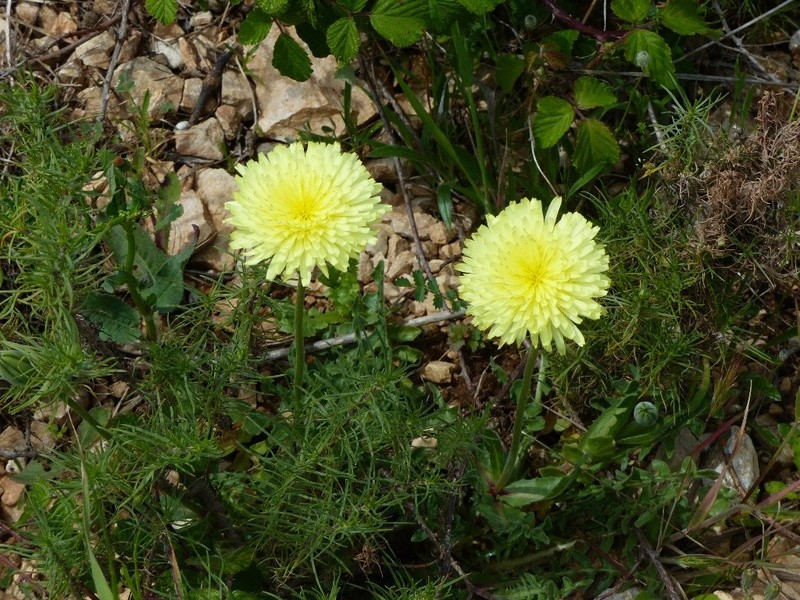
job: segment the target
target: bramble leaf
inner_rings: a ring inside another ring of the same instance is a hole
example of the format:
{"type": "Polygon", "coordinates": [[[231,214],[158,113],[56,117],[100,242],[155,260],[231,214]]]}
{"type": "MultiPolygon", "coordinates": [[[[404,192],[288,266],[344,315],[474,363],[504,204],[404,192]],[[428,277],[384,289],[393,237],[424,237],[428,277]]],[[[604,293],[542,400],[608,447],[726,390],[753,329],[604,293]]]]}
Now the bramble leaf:
{"type": "Polygon", "coordinates": [[[311,61],[305,50],[288,33],[281,33],[275,43],[273,54],[272,65],[283,75],[300,82],[308,80],[312,72],[311,61]]]}
{"type": "Polygon", "coordinates": [[[237,36],[238,41],[244,45],[256,45],[262,42],[267,36],[272,24],[272,18],[259,8],[253,8],[247,15],[241,24],[237,36]]]}
{"type": "Polygon", "coordinates": [[[662,22],[664,26],[681,35],[707,34],[710,30],[701,13],[699,3],[692,0],[670,0],[659,13],[662,22]]]}
{"type": "Polygon", "coordinates": [[[540,98],[537,105],[537,112],[532,125],[535,139],[538,146],[542,148],[547,148],[556,144],[569,128],[574,118],[574,110],[568,102],[553,96],[548,96],[540,98]]]}
{"type": "Polygon", "coordinates": [[[612,0],[611,5],[611,10],[621,19],[631,22],[641,21],[646,17],[650,8],[650,0],[612,0]]]}
{"type": "Polygon", "coordinates": [[[674,77],[674,67],[671,56],[671,50],[664,40],[656,33],[640,29],[637,29],[629,33],[624,42],[624,53],[627,60],[643,69],[644,73],[660,84],[668,88],[674,88],[676,84],[674,77]]]}
{"type": "Polygon", "coordinates": [[[591,109],[600,106],[609,106],[618,100],[611,90],[610,86],[600,80],[586,76],[582,76],[575,83],[574,95],[577,106],[581,109],[591,109]]]}
{"type": "Polygon", "coordinates": [[[515,54],[501,53],[496,56],[496,70],[495,75],[498,83],[504,92],[509,93],[513,88],[515,83],[525,70],[525,59],[515,54]]]}
{"type": "Polygon", "coordinates": [[[288,4],[288,0],[256,0],[255,5],[265,13],[270,16],[279,16],[284,12],[288,4]]]}
{"type": "Polygon", "coordinates": [[[145,5],[147,12],[162,24],[171,24],[175,19],[177,14],[178,6],[177,0],[146,0],[145,5]]]}
{"type": "Polygon", "coordinates": [[[579,123],[575,151],[573,158],[575,164],[579,172],[585,172],[597,165],[602,163],[611,168],[620,158],[620,148],[613,134],[606,124],[596,119],[587,119],[579,123]]]}
{"type": "Polygon", "coordinates": [[[457,1],[469,11],[475,14],[481,15],[491,11],[503,0],[459,0],[457,1]]]}
{"type": "Polygon", "coordinates": [[[409,46],[418,41],[425,26],[425,18],[428,13],[427,0],[411,0],[401,3],[396,0],[378,0],[373,8],[370,23],[377,33],[399,47],[409,46]]]}
{"type": "Polygon", "coordinates": [[[348,63],[357,55],[360,45],[360,36],[355,22],[352,17],[343,17],[334,22],[329,28],[326,35],[327,42],[332,54],[342,63],[348,63]]]}

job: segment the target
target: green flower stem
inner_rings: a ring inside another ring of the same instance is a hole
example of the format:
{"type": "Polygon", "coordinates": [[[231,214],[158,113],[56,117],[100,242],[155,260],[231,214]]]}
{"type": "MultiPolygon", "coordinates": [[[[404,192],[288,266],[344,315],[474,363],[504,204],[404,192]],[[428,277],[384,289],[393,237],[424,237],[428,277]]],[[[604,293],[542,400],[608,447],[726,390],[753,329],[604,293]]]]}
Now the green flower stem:
{"type": "MultiPolygon", "coordinates": [[[[495,486],[497,491],[503,490],[510,480],[517,466],[522,438],[522,432],[525,419],[525,414],[530,395],[531,384],[534,367],[536,363],[536,353],[532,347],[529,352],[524,372],[518,403],[516,408],[514,426],[511,444],[504,468],[495,486]]],[[[543,351],[540,355],[540,363],[534,402],[538,404],[541,400],[547,360],[547,353],[543,351]]]]}
{"type": "Polygon", "coordinates": [[[155,323],[154,314],[152,309],[142,296],[139,290],[138,283],[133,274],[136,246],[134,234],[134,228],[132,223],[128,222],[122,224],[126,234],[127,252],[122,274],[128,287],[128,291],[135,306],[145,323],[147,339],[153,342],[158,341],[158,330],[155,323]]]}
{"type": "Polygon", "coordinates": [[[295,367],[293,387],[294,407],[296,412],[301,407],[301,389],[305,363],[304,344],[304,287],[301,281],[298,280],[296,296],[294,321],[295,345],[295,367]]]}

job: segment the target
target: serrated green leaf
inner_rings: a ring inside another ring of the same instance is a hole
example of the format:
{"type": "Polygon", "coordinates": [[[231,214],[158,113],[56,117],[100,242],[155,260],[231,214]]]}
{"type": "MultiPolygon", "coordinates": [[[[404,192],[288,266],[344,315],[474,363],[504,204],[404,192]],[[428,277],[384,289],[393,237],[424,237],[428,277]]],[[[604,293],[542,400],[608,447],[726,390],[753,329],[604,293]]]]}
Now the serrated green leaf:
{"type": "Polygon", "coordinates": [[[311,62],[310,58],[304,49],[287,33],[281,33],[276,42],[273,51],[272,65],[283,75],[300,82],[308,80],[312,72],[311,62]]]}
{"type": "Polygon", "coordinates": [[[647,15],[651,5],[649,0],[612,0],[611,5],[611,11],[621,19],[631,22],[635,22],[643,20],[647,15]]]}
{"type": "Polygon", "coordinates": [[[370,18],[370,23],[377,33],[399,47],[403,47],[411,45],[418,41],[425,26],[425,18],[428,14],[427,0],[408,0],[402,3],[395,0],[377,0],[370,18]]]}
{"type": "Polygon", "coordinates": [[[267,36],[272,24],[272,18],[259,8],[253,8],[247,15],[240,25],[239,31],[237,35],[238,41],[244,45],[256,45],[262,42],[267,36]]]}
{"type": "Polygon", "coordinates": [[[554,32],[543,37],[541,41],[542,45],[551,45],[559,51],[567,56],[571,55],[573,47],[579,36],[579,31],[572,29],[567,29],[554,32]]]}
{"type": "Polygon", "coordinates": [[[575,151],[573,160],[579,172],[584,173],[596,165],[603,163],[609,167],[614,165],[619,160],[620,154],[620,148],[610,129],[601,121],[594,119],[587,119],[579,123],[575,151]]]}
{"type": "Polygon", "coordinates": [[[575,83],[574,95],[578,108],[586,110],[601,106],[608,106],[615,103],[617,99],[607,84],[597,79],[587,76],[582,76],[575,83]]]}
{"type": "Polygon", "coordinates": [[[360,44],[360,36],[355,22],[352,17],[343,17],[334,22],[329,28],[326,35],[327,42],[332,54],[341,62],[348,63],[356,57],[360,44]]]}
{"type": "Polygon", "coordinates": [[[670,0],[659,13],[662,22],[664,26],[681,35],[705,34],[709,32],[709,28],[700,12],[700,5],[694,0],[670,0]]]}
{"type": "Polygon", "coordinates": [[[668,88],[674,88],[676,84],[674,76],[674,67],[671,56],[671,50],[664,40],[657,34],[647,30],[637,29],[627,35],[624,42],[624,50],[625,58],[633,64],[641,67],[644,73],[660,84],[668,88]],[[646,53],[647,59],[644,65],[636,61],[640,53],[646,53]]]}
{"type": "Polygon", "coordinates": [[[462,5],[456,0],[428,0],[428,5],[429,13],[428,24],[431,29],[443,32],[449,31],[457,17],[463,10],[462,5]]]}
{"type": "Polygon", "coordinates": [[[269,16],[280,16],[286,9],[288,4],[288,0],[256,0],[255,3],[257,7],[269,16]]]}
{"type": "Polygon", "coordinates": [[[574,110],[568,102],[553,96],[547,96],[540,99],[537,104],[537,112],[532,125],[536,144],[542,148],[547,148],[556,144],[570,127],[574,118],[574,110]]]}
{"type": "Polygon", "coordinates": [[[480,15],[487,13],[493,10],[502,0],[459,0],[457,1],[469,11],[475,14],[480,15]]]}
{"type": "Polygon", "coordinates": [[[145,7],[147,12],[162,24],[171,24],[175,19],[177,14],[178,6],[177,0],[145,0],[145,7]]]}
{"type": "Polygon", "coordinates": [[[109,340],[119,344],[127,344],[132,343],[139,339],[141,333],[140,328],[141,317],[135,309],[117,297],[97,292],[93,292],[86,298],[81,307],[81,313],[98,329],[101,340],[109,340]]]}

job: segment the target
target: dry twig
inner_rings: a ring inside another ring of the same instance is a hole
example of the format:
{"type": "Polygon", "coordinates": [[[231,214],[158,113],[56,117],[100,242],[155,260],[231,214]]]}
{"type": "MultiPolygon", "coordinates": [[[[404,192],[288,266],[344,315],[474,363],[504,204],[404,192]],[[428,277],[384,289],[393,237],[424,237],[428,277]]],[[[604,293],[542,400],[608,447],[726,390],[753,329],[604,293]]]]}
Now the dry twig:
{"type": "Polygon", "coordinates": [[[122,47],[127,36],[128,20],[128,14],[130,10],[131,0],[123,0],[123,5],[121,9],[120,21],[120,25],[117,31],[117,38],[102,87],[100,108],[97,120],[98,123],[102,123],[105,119],[108,105],[111,82],[117,65],[122,47]]]}

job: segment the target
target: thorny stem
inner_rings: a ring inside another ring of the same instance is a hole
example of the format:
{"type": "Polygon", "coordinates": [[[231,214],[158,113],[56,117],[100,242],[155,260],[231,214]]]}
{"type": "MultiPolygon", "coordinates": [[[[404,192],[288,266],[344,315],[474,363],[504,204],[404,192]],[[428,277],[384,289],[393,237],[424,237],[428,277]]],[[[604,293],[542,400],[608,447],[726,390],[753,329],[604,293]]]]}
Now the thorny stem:
{"type": "Polygon", "coordinates": [[[294,409],[297,413],[300,407],[301,397],[301,389],[305,363],[304,344],[304,288],[302,281],[298,280],[295,304],[294,327],[295,341],[294,379],[293,386],[294,409]]]}
{"type": "MultiPolygon", "coordinates": [[[[511,444],[504,468],[495,486],[497,491],[502,491],[509,482],[517,466],[522,438],[522,432],[525,419],[525,414],[530,395],[532,377],[536,359],[535,347],[533,345],[529,351],[522,382],[518,403],[516,408],[514,425],[511,444]]],[[[547,352],[541,352],[539,362],[539,370],[534,401],[537,405],[541,400],[547,362],[547,352]]]]}

